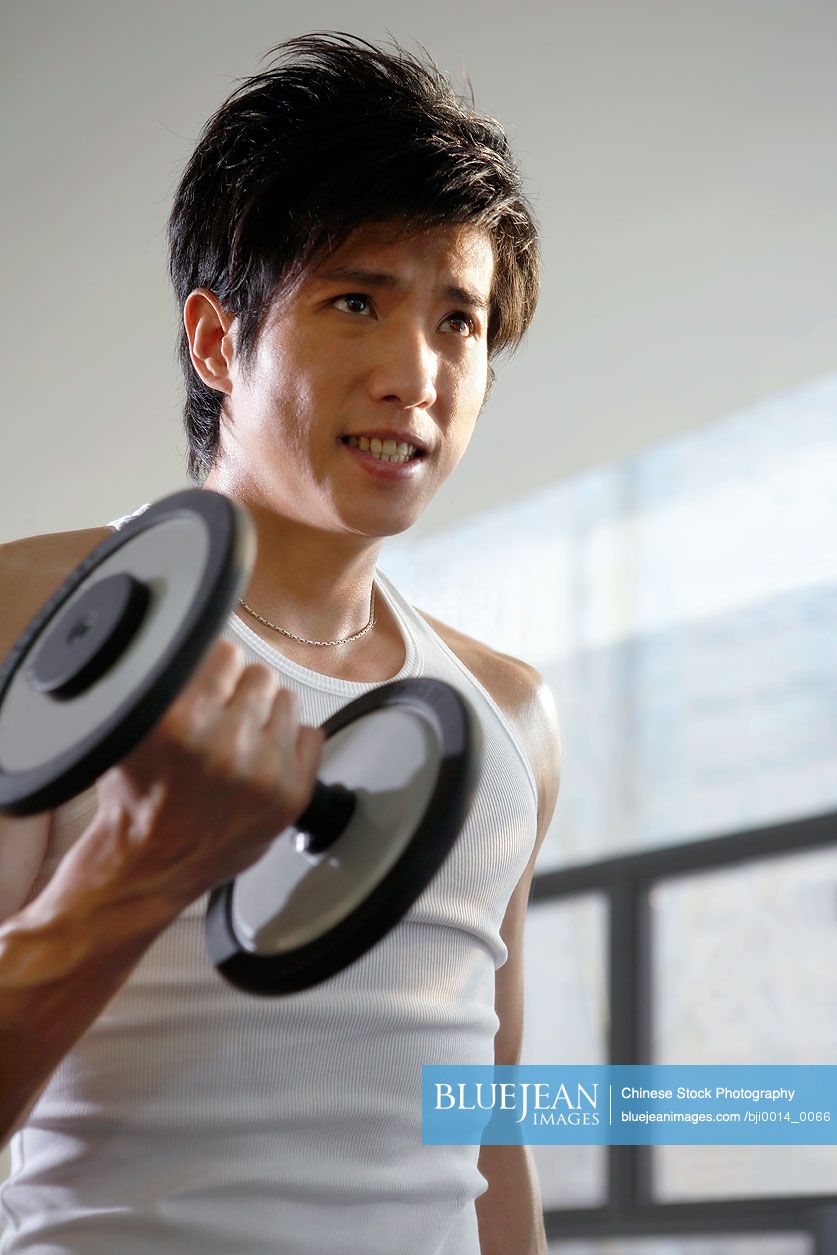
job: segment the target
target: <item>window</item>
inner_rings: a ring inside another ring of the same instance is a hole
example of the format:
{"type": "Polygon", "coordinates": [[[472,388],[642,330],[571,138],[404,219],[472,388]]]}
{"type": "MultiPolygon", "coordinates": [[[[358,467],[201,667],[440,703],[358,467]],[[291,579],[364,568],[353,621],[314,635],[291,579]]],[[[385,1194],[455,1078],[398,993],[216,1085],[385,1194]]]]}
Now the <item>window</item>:
{"type": "MultiPolygon", "coordinates": [[[[527,929],[527,1023],[524,1062],[837,1062],[837,610],[837,376],[829,376],[737,415],[434,535],[388,543],[383,565],[409,600],[457,627],[537,666],[556,694],[564,746],[561,798],[539,862],[527,929]]],[[[555,1148],[538,1151],[549,1234],[562,1255],[799,1255],[837,1251],[837,1147],[706,1148],[555,1148]]]]}

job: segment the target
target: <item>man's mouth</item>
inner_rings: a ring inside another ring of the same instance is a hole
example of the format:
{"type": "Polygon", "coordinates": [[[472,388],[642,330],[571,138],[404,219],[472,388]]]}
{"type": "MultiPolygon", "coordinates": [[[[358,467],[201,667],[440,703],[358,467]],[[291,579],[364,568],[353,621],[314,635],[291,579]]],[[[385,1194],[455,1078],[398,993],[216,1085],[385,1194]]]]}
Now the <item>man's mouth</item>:
{"type": "Polygon", "coordinates": [[[365,453],[370,454],[380,461],[394,463],[406,463],[424,457],[424,452],[416,447],[405,442],[398,442],[393,439],[385,439],[350,436],[340,437],[344,443],[365,453]]]}

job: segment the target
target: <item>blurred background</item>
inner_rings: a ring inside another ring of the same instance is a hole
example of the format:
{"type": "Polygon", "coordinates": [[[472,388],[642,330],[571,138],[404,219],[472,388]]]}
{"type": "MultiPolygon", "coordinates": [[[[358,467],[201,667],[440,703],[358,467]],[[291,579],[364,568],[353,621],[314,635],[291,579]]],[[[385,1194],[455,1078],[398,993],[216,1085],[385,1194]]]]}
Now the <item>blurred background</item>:
{"type": "MultiPolygon", "coordinates": [[[[543,231],[544,279],[538,315],[518,355],[496,363],[497,385],[465,460],[412,533],[385,544],[381,566],[418,606],[539,668],[555,694],[565,747],[561,796],[540,860],[527,933],[527,1062],[837,1063],[837,753],[837,162],[837,7],[829,0],[598,0],[382,3],[162,0],[3,0],[0,57],[4,407],[0,453],[0,539],[101,524],[186,483],[175,338],[180,321],[165,280],[164,227],[176,181],[209,114],[275,43],[300,32],[331,28],[428,49],[462,93],[469,75],[479,108],[504,122],[543,231]],[[672,850],[696,849],[687,874],[672,850]],[[636,993],[637,1014],[627,1012],[625,989],[636,993]]],[[[836,1251],[837,1147],[664,1147],[638,1158],[605,1148],[545,1148],[536,1151],[555,1255],[812,1255],[836,1251]]]]}

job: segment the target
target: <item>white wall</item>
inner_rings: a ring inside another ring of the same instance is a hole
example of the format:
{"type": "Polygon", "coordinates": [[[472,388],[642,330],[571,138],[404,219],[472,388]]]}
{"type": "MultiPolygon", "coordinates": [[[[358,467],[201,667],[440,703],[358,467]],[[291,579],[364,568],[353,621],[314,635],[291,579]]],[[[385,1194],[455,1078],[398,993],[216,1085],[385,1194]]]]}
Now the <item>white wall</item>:
{"type": "Polygon", "coordinates": [[[546,4],[479,0],[374,3],[370,0],[242,0],[234,6],[212,0],[38,0],[5,0],[0,58],[0,166],[3,170],[0,341],[3,394],[0,537],[99,523],[183,482],[180,389],[172,354],[177,320],[164,277],[164,226],[173,188],[202,124],[239,76],[254,72],[267,48],[293,33],[335,27],[384,40],[387,29],[409,46],[424,42],[460,86],[463,65],[472,76],[478,104],[507,124],[544,229],[545,283],[537,320],[519,360],[501,366],[495,392],[467,458],[418,528],[425,531],[732,412],[766,395],[833,369],[837,355],[834,123],[837,112],[837,7],[828,0],[593,0],[546,4]]]}

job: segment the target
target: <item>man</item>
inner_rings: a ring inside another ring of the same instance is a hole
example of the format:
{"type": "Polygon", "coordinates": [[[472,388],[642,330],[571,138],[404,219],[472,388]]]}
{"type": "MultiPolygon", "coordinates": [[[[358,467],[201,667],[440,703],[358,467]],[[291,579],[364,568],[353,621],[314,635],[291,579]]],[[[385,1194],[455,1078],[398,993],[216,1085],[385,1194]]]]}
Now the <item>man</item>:
{"type": "MultiPolygon", "coordinates": [[[[256,521],[259,557],[241,606],[195,678],[144,744],[86,793],[51,815],[1,823],[0,854],[6,923],[0,931],[0,1093],[6,1137],[16,1128],[13,1177],[3,1192],[7,1255],[18,1251],[314,1255],[532,1255],[545,1249],[537,1181],[526,1148],[423,1147],[420,1135],[420,1066],[429,1062],[515,1064],[522,1044],[522,930],[534,862],[554,807],[558,785],[559,739],[549,693],[534,670],[414,610],[376,568],[381,540],[409,528],[463,456],[489,391],[490,357],[519,343],[535,311],[539,272],[537,234],[503,130],[457,98],[435,67],[344,34],[323,34],[280,44],[275,65],[238,88],[208,124],[177,191],[170,221],[171,272],[182,315],[189,467],[194,482],[239,500],[256,521]],[[365,688],[413,673],[438,676],[462,688],[481,722],[484,750],[475,803],[451,857],[402,922],[364,958],[320,987],[283,999],[251,999],[221,982],[203,952],[203,894],[252,863],[310,798],[323,744],[317,725],[365,688]]],[[[46,596],[108,529],[21,540],[5,547],[0,567],[3,651],[46,596]]]]}

